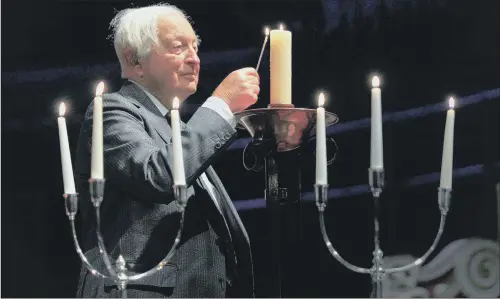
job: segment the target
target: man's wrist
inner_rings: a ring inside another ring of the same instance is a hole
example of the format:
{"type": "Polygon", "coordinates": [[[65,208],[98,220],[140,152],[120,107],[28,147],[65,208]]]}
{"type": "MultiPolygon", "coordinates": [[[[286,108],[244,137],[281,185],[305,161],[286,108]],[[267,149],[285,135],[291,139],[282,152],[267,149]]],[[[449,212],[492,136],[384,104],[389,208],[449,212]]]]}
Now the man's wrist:
{"type": "Polygon", "coordinates": [[[210,96],[205,102],[202,106],[203,107],[208,108],[216,112],[223,118],[234,128],[236,127],[237,122],[235,118],[233,113],[224,99],[214,96],[210,96]]]}

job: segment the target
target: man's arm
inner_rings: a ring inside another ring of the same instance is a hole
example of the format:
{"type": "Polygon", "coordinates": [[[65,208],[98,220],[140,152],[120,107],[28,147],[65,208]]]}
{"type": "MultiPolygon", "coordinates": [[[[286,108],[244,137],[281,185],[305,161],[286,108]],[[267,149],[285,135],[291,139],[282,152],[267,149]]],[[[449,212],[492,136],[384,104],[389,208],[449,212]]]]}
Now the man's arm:
{"type": "MultiPolygon", "coordinates": [[[[172,191],[173,184],[172,171],[172,143],[159,144],[149,135],[146,129],[147,124],[137,107],[123,99],[119,99],[115,94],[104,98],[103,119],[104,157],[104,166],[107,183],[115,184],[138,199],[156,202],[168,203],[173,200],[172,191]]],[[[229,144],[236,135],[235,129],[215,111],[202,106],[193,116],[181,132],[186,180],[188,187],[198,177],[229,144]]],[[[87,113],[85,123],[88,148],[90,153],[92,134],[92,107],[87,113]]]]}

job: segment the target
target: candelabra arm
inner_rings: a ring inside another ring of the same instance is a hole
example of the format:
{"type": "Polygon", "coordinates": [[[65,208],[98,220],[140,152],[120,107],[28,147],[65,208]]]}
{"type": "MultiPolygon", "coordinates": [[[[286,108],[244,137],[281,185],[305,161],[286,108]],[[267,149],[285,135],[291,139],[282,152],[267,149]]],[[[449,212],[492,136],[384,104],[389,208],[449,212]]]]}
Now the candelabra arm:
{"type": "Polygon", "coordinates": [[[65,200],[66,213],[69,219],[72,233],[72,237],[75,248],[78,255],[82,261],[83,265],[93,274],[101,278],[107,279],[110,277],[101,273],[92,266],[82,251],[78,241],[75,224],[75,217],[78,210],[78,194],[64,194],[63,196],[65,200]]]}
{"type": "Polygon", "coordinates": [[[173,246],[162,261],[159,262],[156,266],[145,272],[128,277],[128,281],[135,281],[152,274],[162,269],[171,259],[174,254],[177,247],[180,242],[182,234],[184,221],[184,214],[187,203],[187,189],[186,185],[174,185],[174,194],[176,198],[176,201],[179,206],[180,214],[180,224],[173,246]]]}
{"type": "Polygon", "coordinates": [[[89,181],[89,188],[91,200],[95,209],[96,217],[96,232],[99,250],[102,257],[105,265],[111,277],[117,277],[117,274],[110,260],[110,256],[107,251],[102,235],[101,230],[100,207],[103,200],[104,194],[105,179],[99,179],[91,178],[89,181]]]}
{"type": "Polygon", "coordinates": [[[447,214],[449,209],[451,196],[451,189],[443,188],[438,188],[438,199],[439,207],[441,212],[439,228],[434,240],[432,244],[428,250],[420,257],[413,262],[409,264],[400,267],[387,269],[384,271],[388,274],[399,272],[406,271],[412,268],[423,264],[435,249],[441,238],[444,230],[446,219],[447,214]]]}
{"type": "Polygon", "coordinates": [[[319,218],[320,226],[323,238],[326,245],[333,257],[346,267],[352,271],[365,274],[371,273],[371,269],[356,266],[350,263],[340,256],[333,246],[327,234],[324,222],[324,212],[326,208],[327,204],[328,196],[328,184],[320,185],[316,184],[315,186],[316,204],[318,208],[319,214],[319,218]]]}
{"type": "Polygon", "coordinates": [[[174,186],[174,194],[176,202],[179,206],[180,218],[180,225],[172,247],[165,257],[153,268],[143,273],[137,274],[132,276],[128,276],[126,262],[121,254],[116,261],[116,270],[113,266],[110,260],[110,256],[107,251],[105,245],[101,232],[100,206],[103,200],[104,194],[104,189],[105,179],[89,179],[89,185],[90,195],[96,214],[96,231],[99,249],[104,262],[110,275],[105,275],[94,268],[89,262],[82,250],[79,244],[76,232],[75,223],[75,217],[78,210],[78,199],[77,194],[64,194],[66,213],[69,218],[72,232],[73,240],[77,253],[85,267],[94,275],[101,278],[115,280],[122,298],[127,298],[127,284],[131,281],[135,281],[152,274],[162,269],[172,257],[180,242],[183,229],[185,208],[187,204],[187,187],[184,185],[178,185],[174,186]]]}

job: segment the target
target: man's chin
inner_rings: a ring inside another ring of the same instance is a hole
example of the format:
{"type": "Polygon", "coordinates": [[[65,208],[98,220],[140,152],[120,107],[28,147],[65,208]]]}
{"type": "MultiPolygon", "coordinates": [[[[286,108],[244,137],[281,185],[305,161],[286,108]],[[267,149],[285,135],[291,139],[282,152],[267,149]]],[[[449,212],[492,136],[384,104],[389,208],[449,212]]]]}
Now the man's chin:
{"type": "Polygon", "coordinates": [[[185,92],[189,94],[189,95],[194,94],[197,90],[197,85],[195,84],[191,84],[185,88],[185,92]]]}
{"type": "Polygon", "coordinates": [[[186,98],[190,96],[196,92],[197,91],[197,87],[195,86],[193,87],[189,87],[183,88],[180,90],[179,91],[179,96],[186,98]]]}

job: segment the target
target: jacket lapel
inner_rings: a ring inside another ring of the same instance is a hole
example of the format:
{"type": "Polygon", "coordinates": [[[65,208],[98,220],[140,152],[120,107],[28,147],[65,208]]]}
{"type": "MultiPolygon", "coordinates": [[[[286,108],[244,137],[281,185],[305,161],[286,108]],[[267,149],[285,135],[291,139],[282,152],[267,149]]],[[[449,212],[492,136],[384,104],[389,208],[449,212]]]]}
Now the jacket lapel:
{"type": "Polygon", "coordinates": [[[221,209],[228,209],[229,217],[224,218],[231,218],[225,220],[230,222],[233,229],[237,231],[243,235],[248,245],[250,242],[247,232],[228,194],[219,178],[214,169],[210,165],[206,171],[207,175],[212,182],[216,188],[220,195],[220,202],[222,205],[221,209]]]}
{"type": "Polygon", "coordinates": [[[163,140],[167,143],[171,143],[171,127],[169,121],[162,115],[160,111],[155,105],[145,92],[138,86],[130,81],[126,81],[122,87],[119,92],[133,104],[140,108],[144,108],[157,117],[150,118],[154,121],[154,127],[157,132],[163,140]]]}

